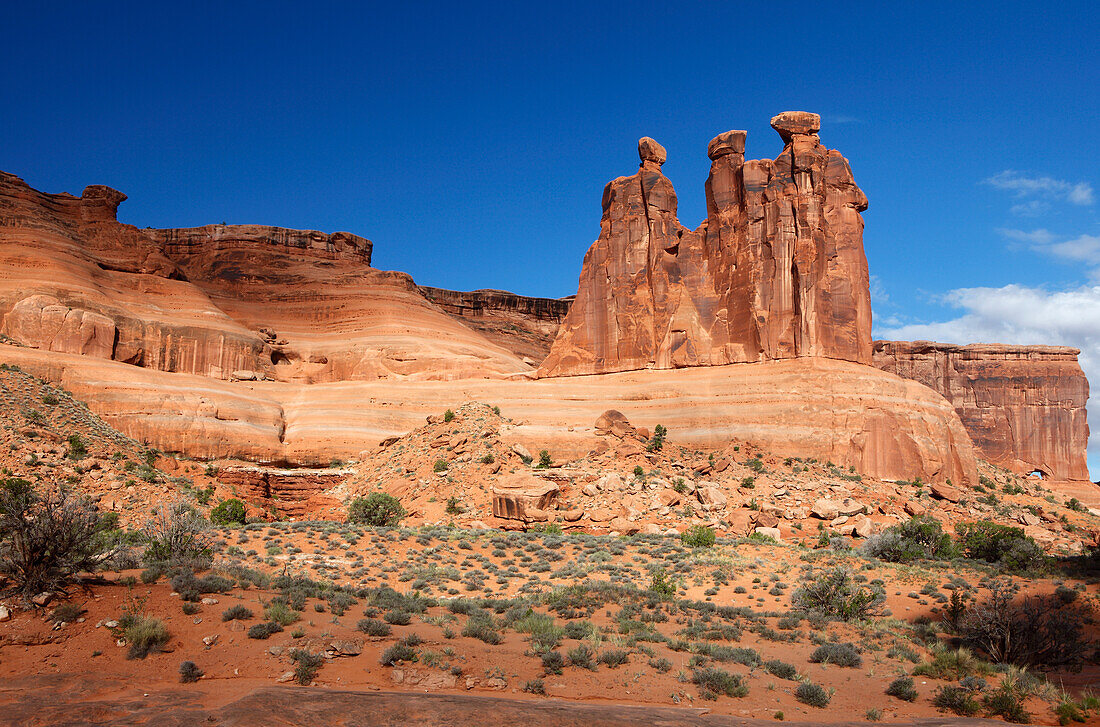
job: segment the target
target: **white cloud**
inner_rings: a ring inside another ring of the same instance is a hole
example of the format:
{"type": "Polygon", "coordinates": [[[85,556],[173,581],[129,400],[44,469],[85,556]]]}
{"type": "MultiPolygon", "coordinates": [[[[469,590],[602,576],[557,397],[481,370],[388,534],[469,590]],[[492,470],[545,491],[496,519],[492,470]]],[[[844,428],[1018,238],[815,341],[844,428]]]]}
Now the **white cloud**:
{"type": "Polygon", "coordinates": [[[1037,245],[1049,244],[1055,241],[1055,235],[1046,229],[1038,229],[1031,231],[1027,231],[1016,229],[997,228],[997,232],[1006,238],[1011,240],[1031,243],[1037,245]]]}
{"type": "MultiPolygon", "coordinates": [[[[952,291],[941,298],[944,302],[962,311],[962,315],[947,321],[886,327],[876,331],[881,337],[896,340],[930,340],[957,344],[977,343],[1042,344],[1074,346],[1081,350],[1080,363],[1089,381],[1100,381],[1100,285],[1055,291],[1016,285],[1010,285],[999,288],[965,288],[952,291]]],[[[1100,397],[1092,397],[1088,408],[1093,434],[1089,442],[1090,455],[1100,457],[1100,397]]],[[[1097,238],[1091,238],[1094,244],[1100,244],[1097,238]]]]}
{"type": "Polygon", "coordinates": [[[1030,215],[1038,214],[1050,207],[1043,200],[1064,200],[1076,205],[1087,206],[1094,204],[1095,200],[1091,184],[1087,182],[1074,183],[1046,176],[1031,176],[1015,170],[1005,170],[983,180],[983,183],[1000,190],[1012,193],[1015,198],[1029,200],[1016,205],[1011,209],[1015,214],[1030,215]]]}
{"type": "Polygon", "coordinates": [[[881,281],[877,275],[872,274],[869,276],[870,290],[870,294],[872,302],[882,304],[889,302],[889,295],[881,281]]]}
{"type": "Polygon", "coordinates": [[[1026,202],[1022,202],[1014,205],[1010,208],[1010,212],[1014,215],[1025,217],[1033,217],[1041,215],[1047,212],[1051,209],[1051,205],[1043,200],[1033,199],[1026,202]]]}

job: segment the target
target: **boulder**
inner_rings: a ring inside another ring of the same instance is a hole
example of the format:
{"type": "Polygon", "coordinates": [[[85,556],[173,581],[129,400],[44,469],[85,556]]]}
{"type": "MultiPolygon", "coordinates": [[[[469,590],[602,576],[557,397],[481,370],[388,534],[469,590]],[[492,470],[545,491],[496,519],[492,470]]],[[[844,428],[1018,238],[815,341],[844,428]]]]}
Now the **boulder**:
{"type": "Polygon", "coordinates": [[[667,159],[667,153],[665,148],[653,139],[649,137],[642,137],[638,143],[638,152],[642,163],[651,162],[658,166],[663,165],[667,159]]]}
{"type": "Polygon", "coordinates": [[[529,510],[540,514],[550,507],[560,490],[557,485],[534,476],[520,473],[504,479],[501,483],[492,488],[492,511],[494,516],[500,518],[527,521],[529,510]]]}
{"type": "Polygon", "coordinates": [[[781,531],[776,527],[769,527],[759,526],[754,529],[755,534],[771,537],[778,542],[782,541],[781,531]]]}
{"type": "Polygon", "coordinates": [[[639,532],[640,526],[633,522],[621,517],[615,517],[607,524],[611,531],[615,531],[623,535],[632,535],[639,532]]]}
{"type": "Polygon", "coordinates": [[[938,499],[945,500],[954,503],[958,503],[961,498],[961,493],[959,489],[955,487],[941,483],[931,483],[930,490],[932,496],[938,499]]]}
{"type": "Polygon", "coordinates": [[[705,484],[698,487],[696,491],[697,498],[702,505],[707,508],[719,508],[723,507],[727,504],[728,499],[724,492],[714,485],[710,484],[705,484]]]}

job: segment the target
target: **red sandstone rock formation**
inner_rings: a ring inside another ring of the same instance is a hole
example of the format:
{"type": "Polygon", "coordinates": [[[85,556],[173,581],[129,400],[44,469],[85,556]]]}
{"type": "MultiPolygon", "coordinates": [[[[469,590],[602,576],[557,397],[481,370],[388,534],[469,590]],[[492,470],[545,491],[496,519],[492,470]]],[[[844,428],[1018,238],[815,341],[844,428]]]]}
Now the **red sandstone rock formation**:
{"type": "Polygon", "coordinates": [[[528,297],[498,290],[478,290],[470,292],[454,291],[419,285],[418,290],[430,301],[468,326],[482,333],[490,340],[515,354],[536,364],[545,359],[554,338],[572,303],[572,297],[559,299],[528,297]]]}
{"type": "Polygon", "coordinates": [[[1077,361],[1079,350],[1067,347],[976,344],[964,346],[923,341],[911,342],[876,341],[874,345],[874,366],[921,383],[942,394],[954,406],[980,454],[989,461],[1023,474],[1038,470],[1055,479],[1088,480],[1086,450],[1089,433],[1085,410],[1089,391],[1088,382],[1077,361]]]}
{"type": "Polygon", "coordinates": [[[707,148],[713,164],[706,188],[709,218],[694,232],[682,227],[676,217],[677,198],[671,183],[660,171],[665,150],[648,137],[639,141],[640,169],[635,175],[615,179],[604,188],[601,234],[585,256],[576,300],[538,374],[552,376],[598,373],[644,368],[671,368],[816,356],[871,363],[870,301],[860,213],[868,205],[843,156],[819,144],[817,114],[786,112],[771,120],[786,145],[777,160],[743,161],[745,131],[730,131],[716,137],[707,148]]]}
{"type": "Polygon", "coordinates": [[[439,379],[517,374],[529,369],[518,357],[426,302],[408,275],[370,268],[371,242],[346,232],[330,234],[254,225],[219,225],[177,230],[142,230],[116,222],[115,213],[126,195],[104,186],[89,187],[81,197],[38,193],[14,175],[0,173],[0,332],[26,346],[120,361],[157,370],[230,378],[236,371],[253,372],[259,377],[308,382],[403,377],[439,379]]]}

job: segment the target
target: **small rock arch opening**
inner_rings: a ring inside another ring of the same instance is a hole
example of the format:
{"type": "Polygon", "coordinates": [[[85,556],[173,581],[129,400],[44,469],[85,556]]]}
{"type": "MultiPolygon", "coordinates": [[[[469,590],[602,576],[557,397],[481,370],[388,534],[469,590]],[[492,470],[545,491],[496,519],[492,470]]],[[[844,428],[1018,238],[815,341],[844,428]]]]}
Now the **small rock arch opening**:
{"type": "Polygon", "coordinates": [[[1047,473],[1040,469],[1035,469],[1028,473],[1028,477],[1040,480],[1044,480],[1048,477],[1047,473]]]}

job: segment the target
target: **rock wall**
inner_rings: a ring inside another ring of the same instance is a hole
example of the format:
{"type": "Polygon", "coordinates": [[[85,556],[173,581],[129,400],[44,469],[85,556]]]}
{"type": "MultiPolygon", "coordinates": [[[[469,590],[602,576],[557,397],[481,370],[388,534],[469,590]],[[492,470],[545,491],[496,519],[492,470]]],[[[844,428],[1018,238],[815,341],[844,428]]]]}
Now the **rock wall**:
{"type": "Polygon", "coordinates": [[[419,291],[430,301],[499,345],[534,364],[543,361],[573,301],[572,297],[557,299],[520,296],[505,291],[493,290],[480,290],[469,292],[453,291],[419,285],[419,291]]]}
{"type": "Polygon", "coordinates": [[[359,378],[456,378],[518,374],[532,368],[517,356],[426,301],[407,274],[371,269],[372,242],[354,235],[253,225],[214,225],[188,229],[144,230],[117,222],[117,207],[127,196],[108,187],[90,186],[79,196],[39,193],[16,176],[0,172],[0,333],[25,346],[124,362],[145,368],[223,378],[245,370],[263,378],[317,382],[359,378]]]}
{"type": "Polygon", "coordinates": [[[1040,470],[1048,477],[1063,480],[1088,480],[1086,452],[1089,433],[1086,411],[1089,384],[1077,361],[1079,349],[1053,346],[1016,346],[993,344],[952,345],[923,341],[912,342],[880,341],[874,342],[874,365],[878,368],[921,383],[942,394],[953,405],[982,458],[1022,474],[1040,470]]]}
{"type": "Polygon", "coordinates": [[[537,375],[560,376],[651,368],[673,368],[818,356],[871,364],[871,319],[868,270],[862,244],[862,212],[868,206],[843,156],[820,145],[818,115],[789,111],[771,120],[786,146],[775,160],[744,161],[745,131],[729,131],[713,139],[707,149],[713,165],[706,186],[708,219],[695,231],[682,227],[677,218],[677,199],[672,184],[660,171],[667,152],[651,138],[639,141],[640,169],[635,175],[617,178],[605,186],[600,236],[585,255],[576,300],[537,375]]]}

